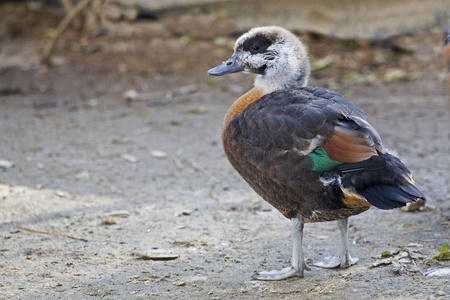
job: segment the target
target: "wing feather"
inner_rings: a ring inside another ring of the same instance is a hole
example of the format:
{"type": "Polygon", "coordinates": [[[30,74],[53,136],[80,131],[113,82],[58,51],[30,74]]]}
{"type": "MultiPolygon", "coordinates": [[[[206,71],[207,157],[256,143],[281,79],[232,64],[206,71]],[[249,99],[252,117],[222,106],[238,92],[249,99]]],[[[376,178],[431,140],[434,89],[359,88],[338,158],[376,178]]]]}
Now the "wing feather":
{"type": "Polygon", "coordinates": [[[350,163],[362,161],[384,152],[380,138],[375,129],[366,121],[357,117],[344,115],[344,118],[335,126],[333,134],[329,138],[323,147],[328,156],[333,160],[345,163],[350,163]]]}
{"type": "Polygon", "coordinates": [[[381,150],[382,146],[377,133],[364,118],[362,111],[355,105],[337,93],[323,88],[310,87],[274,92],[263,97],[249,105],[240,115],[230,122],[225,134],[232,139],[225,138],[224,145],[228,156],[233,155],[237,164],[243,164],[239,157],[245,157],[245,163],[249,163],[254,166],[263,174],[267,174],[285,184],[303,171],[313,169],[313,162],[306,156],[319,147],[322,147],[330,158],[339,162],[354,162],[363,160],[377,154],[377,150],[381,150]]]}

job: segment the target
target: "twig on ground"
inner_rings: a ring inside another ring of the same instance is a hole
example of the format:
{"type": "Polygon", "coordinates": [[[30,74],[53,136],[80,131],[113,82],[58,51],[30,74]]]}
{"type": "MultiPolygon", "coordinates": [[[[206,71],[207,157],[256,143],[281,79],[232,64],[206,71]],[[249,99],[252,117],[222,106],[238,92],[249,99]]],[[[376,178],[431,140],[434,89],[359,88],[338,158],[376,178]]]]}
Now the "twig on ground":
{"type": "Polygon", "coordinates": [[[67,12],[66,16],[64,18],[58,26],[56,32],[55,36],[49,41],[45,48],[43,53],[42,60],[45,63],[49,63],[51,55],[56,44],[62,33],[66,30],[68,26],[73,20],[77,16],[87,7],[92,0],[84,0],[77,3],[74,8],[67,12]]]}
{"type": "Polygon", "coordinates": [[[73,9],[74,7],[73,2],[72,4],[71,0],[60,0],[60,1],[62,4],[64,8],[64,9],[66,12],[67,13],[73,9]]]}
{"type": "Polygon", "coordinates": [[[174,156],[173,161],[176,167],[179,171],[182,171],[183,170],[183,166],[180,160],[180,158],[179,160],[176,156],[175,158],[174,156]]]}
{"type": "Polygon", "coordinates": [[[16,227],[27,231],[44,234],[59,236],[65,237],[82,241],[87,242],[87,240],[82,238],[77,237],[72,235],[62,233],[45,231],[31,228],[25,226],[19,225],[16,227]]]}
{"type": "Polygon", "coordinates": [[[215,183],[220,183],[220,180],[216,177],[200,167],[196,162],[191,159],[187,158],[182,158],[182,160],[188,162],[191,166],[193,168],[185,168],[179,158],[175,157],[173,161],[176,167],[179,171],[185,171],[193,175],[199,175],[204,178],[212,181],[215,183]]]}
{"type": "Polygon", "coordinates": [[[202,175],[207,179],[208,179],[216,183],[220,183],[220,180],[216,177],[200,167],[196,162],[191,159],[187,158],[186,160],[191,164],[194,170],[202,175]]]}
{"type": "Polygon", "coordinates": [[[411,260],[415,267],[420,273],[423,277],[424,275],[424,274],[416,264],[414,260],[415,259],[411,259],[411,260]]]}

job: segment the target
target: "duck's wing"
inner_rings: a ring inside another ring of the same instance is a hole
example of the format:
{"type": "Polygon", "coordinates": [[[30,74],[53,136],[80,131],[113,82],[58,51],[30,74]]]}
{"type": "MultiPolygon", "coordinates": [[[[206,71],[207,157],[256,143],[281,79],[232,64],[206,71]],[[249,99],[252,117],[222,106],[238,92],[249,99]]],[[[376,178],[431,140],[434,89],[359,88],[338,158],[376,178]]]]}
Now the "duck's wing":
{"type": "Polygon", "coordinates": [[[338,93],[323,88],[311,87],[275,92],[267,95],[256,101],[244,110],[242,114],[229,124],[227,131],[230,135],[228,141],[230,147],[244,157],[246,162],[251,164],[262,172],[271,176],[282,183],[290,181],[306,170],[319,171],[327,171],[340,164],[361,161],[384,151],[378,134],[375,130],[365,119],[361,110],[338,93]]]}
{"type": "MultiPolygon", "coordinates": [[[[260,195],[265,195],[267,179],[278,185],[269,188],[279,190],[272,193],[270,197],[282,197],[283,190],[292,191],[292,197],[299,197],[298,192],[317,204],[308,204],[315,207],[342,208],[359,208],[373,205],[379,208],[388,209],[403,206],[410,202],[426,198],[415,186],[410,171],[399,159],[385,152],[377,132],[365,119],[361,110],[356,106],[337,93],[321,88],[308,87],[300,89],[276,92],[267,95],[248,106],[243,113],[230,122],[225,131],[224,148],[230,161],[238,171],[260,195]]],[[[285,211],[298,211],[303,207],[291,202],[282,204],[275,202],[274,206],[289,216],[285,211]]]]}

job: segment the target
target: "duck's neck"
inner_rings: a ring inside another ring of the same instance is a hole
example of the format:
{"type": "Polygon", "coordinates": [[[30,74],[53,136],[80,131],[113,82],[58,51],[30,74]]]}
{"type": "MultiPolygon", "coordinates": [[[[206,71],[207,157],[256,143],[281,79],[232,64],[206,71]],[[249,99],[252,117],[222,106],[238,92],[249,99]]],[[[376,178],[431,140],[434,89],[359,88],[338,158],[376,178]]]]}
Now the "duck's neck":
{"type": "Polygon", "coordinates": [[[308,71],[301,69],[290,72],[290,77],[285,75],[286,70],[280,70],[282,71],[272,70],[272,75],[260,75],[256,76],[254,84],[255,87],[264,87],[264,94],[268,94],[275,91],[280,90],[298,88],[307,86],[308,79],[309,75],[308,71]]]}
{"type": "Polygon", "coordinates": [[[225,116],[224,120],[222,124],[222,139],[224,136],[225,130],[230,122],[236,117],[241,114],[246,107],[256,100],[262,97],[265,93],[263,89],[258,87],[254,87],[235,101],[228,110],[225,116]]]}

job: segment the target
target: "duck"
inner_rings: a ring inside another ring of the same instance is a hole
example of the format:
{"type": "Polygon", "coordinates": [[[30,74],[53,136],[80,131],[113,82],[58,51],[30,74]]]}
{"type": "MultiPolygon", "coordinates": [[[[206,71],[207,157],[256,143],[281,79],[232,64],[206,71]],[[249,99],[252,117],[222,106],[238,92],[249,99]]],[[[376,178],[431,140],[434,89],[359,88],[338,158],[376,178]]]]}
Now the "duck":
{"type": "Polygon", "coordinates": [[[340,256],[331,256],[313,263],[315,266],[327,268],[347,268],[358,262],[358,258],[350,255],[348,240],[348,218],[374,207],[386,210],[401,207],[425,197],[416,186],[410,171],[399,158],[384,147],[377,131],[368,123],[362,110],[339,93],[325,88],[308,86],[311,66],[306,46],[289,30],[276,26],[255,27],[239,37],[235,43],[233,56],[206,73],[215,77],[231,73],[243,72],[256,74],[253,88],[237,99],[230,107],[225,115],[221,130],[222,145],[227,158],[233,167],[255,192],[290,220],[293,243],[292,260],[290,265],[279,269],[254,271],[253,278],[259,280],[280,280],[292,277],[304,277],[305,270],[311,270],[304,260],[303,247],[303,232],[305,223],[336,221],[342,238],[342,252],[340,256]]]}

